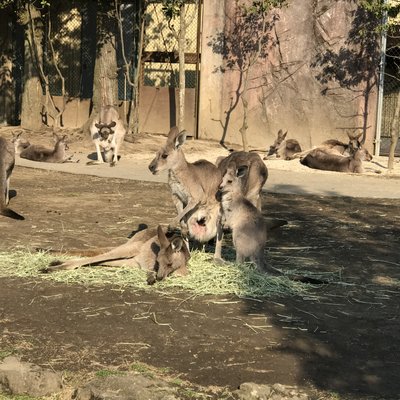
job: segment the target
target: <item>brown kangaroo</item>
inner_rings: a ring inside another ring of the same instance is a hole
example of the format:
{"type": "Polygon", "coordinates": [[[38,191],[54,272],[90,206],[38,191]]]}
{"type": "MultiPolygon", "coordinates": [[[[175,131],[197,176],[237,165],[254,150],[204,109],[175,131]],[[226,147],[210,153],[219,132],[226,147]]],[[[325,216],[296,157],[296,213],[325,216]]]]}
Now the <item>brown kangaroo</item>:
{"type": "Polygon", "coordinates": [[[271,145],[264,159],[269,159],[274,157],[279,158],[286,160],[291,160],[295,158],[295,154],[302,151],[301,147],[299,143],[296,139],[289,139],[285,140],[288,132],[283,133],[283,131],[279,130],[277,135],[277,139],[275,141],[273,145],[271,145]]]}
{"type": "Polygon", "coordinates": [[[240,166],[238,169],[228,167],[223,177],[218,194],[221,204],[222,213],[226,224],[232,231],[232,237],[234,246],[236,250],[236,262],[241,263],[247,258],[254,262],[261,271],[265,271],[264,247],[267,239],[267,226],[259,209],[242,194],[242,187],[241,178],[245,177],[248,172],[248,166],[240,166]]]}
{"type": "Polygon", "coordinates": [[[164,170],[168,170],[168,182],[171,190],[174,203],[178,213],[177,222],[182,224],[186,228],[188,219],[199,206],[205,206],[209,200],[213,201],[222,177],[220,170],[212,163],[206,160],[199,160],[193,163],[188,163],[181,148],[185,142],[187,133],[186,131],[179,132],[178,127],[173,127],[169,132],[166,143],[157,153],[155,157],[150,163],[148,168],[154,175],[164,170]]]}
{"type": "Polygon", "coordinates": [[[137,233],[124,244],[114,248],[104,253],[92,257],[72,259],[63,262],[59,261],[52,262],[49,266],[43,269],[42,272],[52,272],[60,270],[69,270],[89,265],[96,266],[100,265],[105,266],[120,266],[139,267],[148,272],[148,283],[151,284],[164,279],[169,275],[173,273],[176,275],[188,275],[187,263],[190,257],[190,254],[183,240],[180,236],[176,235],[171,236],[166,234],[166,229],[159,226],[156,228],[148,228],[137,233]]]}
{"type": "Polygon", "coordinates": [[[110,166],[115,166],[118,162],[119,151],[124,139],[126,133],[126,129],[124,123],[120,118],[117,110],[112,106],[103,106],[91,122],[90,129],[90,134],[96,148],[97,158],[96,162],[91,161],[87,163],[88,165],[95,164],[103,164],[103,159],[102,150],[104,153],[104,157],[105,161],[110,163],[110,166]]]}
{"type": "Polygon", "coordinates": [[[73,156],[66,157],[66,150],[68,150],[68,146],[66,140],[67,135],[59,136],[53,132],[53,138],[55,142],[55,145],[53,149],[50,149],[40,145],[36,145],[32,144],[27,147],[20,152],[20,157],[26,159],[34,161],[42,162],[57,163],[62,163],[70,161],[73,156]]]}
{"type": "Polygon", "coordinates": [[[13,144],[9,142],[4,138],[0,137],[0,214],[4,216],[19,220],[23,220],[26,218],[7,207],[9,200],[9,193],[10,177],[14,167],[15,163],[15,149],[13,144]]]}
{"type": "Polygon", "coordinates": [[[304,157],[300,159],[301,164],[315,169],[353,173],[362,173],[363,171],[362,161],[371,161],[372,157],[367,150],[360,145],[351,156],[344,156],[331,153],[318,148],[312,150],[304,157]]]}

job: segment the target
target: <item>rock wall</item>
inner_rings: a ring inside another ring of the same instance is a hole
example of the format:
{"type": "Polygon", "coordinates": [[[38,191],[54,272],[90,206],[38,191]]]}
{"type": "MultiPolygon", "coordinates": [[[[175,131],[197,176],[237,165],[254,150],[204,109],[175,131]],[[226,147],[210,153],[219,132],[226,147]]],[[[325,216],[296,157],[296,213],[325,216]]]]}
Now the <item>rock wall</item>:
{"type": "MultiPolygon", "coordinates": [[[[276,11],[277,16],[270,32],[264,58],[260,57],[260,62],[251,67],[248,96],[249,104],[249,118],[248,137],[250,146],[263,149],[272,143],[279,129],[288,130],[288,138],[297,138],[304,149],[316,145],[328,138],[347,140],[347,130],[362,132],[362,128],[366,126],[368,148],[372,152],[375,130],[377,69],[379,64],[379,53],[377,37],[369,32],[365,35],[360,34],[360,27],[371,28],[368,24],[373,23],[358,6],[356,1],[338,0],[289,0],[288,6],[276,11]]],[[[222,140],[233,143],[241,143],[240,128],[242,124],[243,108],[237,93],[243,88],[240,84],[241,75],[237,67],[229,68],[229,43],[235,41],[235,0],[225,0],[225,2],[205,2],[202,49],[199,137],[205,139],[222,140]]]]}

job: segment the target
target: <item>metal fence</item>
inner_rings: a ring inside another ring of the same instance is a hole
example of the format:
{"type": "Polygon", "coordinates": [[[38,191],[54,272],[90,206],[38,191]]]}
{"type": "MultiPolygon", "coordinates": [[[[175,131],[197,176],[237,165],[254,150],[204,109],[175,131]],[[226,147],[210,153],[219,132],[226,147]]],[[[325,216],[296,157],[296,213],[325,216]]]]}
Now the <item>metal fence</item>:
{"type": "MultiPolygon", "coordinates": [[[[395,111],[399,97],[400,85],[400,45],[397,40],[399,39],[388,37],[388,44],[386,52],[385,63],[384,88],[383,93],[382,115],[381,130],[381,140],[380,155],[387,155],[390,143],[391,130],[393,125],[399,132],[400,125],[400,121],[394,121],[395,111]]],[[[400,140],[396,152],[400,154],[400,140]]]]}
{"type": "MultiPolygon", "coordinates": [[[[153,2],[147,7],[144,52],[143,84],[147,86],[179,87],[179,67],[177,55],[178,51],[178,44],[179,18],[175,17],[172,21],[168,22],[163,12],[161,3],[153,2]]],[[[198,15],[199,7],[196,1],[191,4],[187,4],[185,10],[185,18],[188,24],[186,31],[185,71],[186,83],[186,88],[195,88],[197,83],[198,41],[199,20],[198,15]]]]}

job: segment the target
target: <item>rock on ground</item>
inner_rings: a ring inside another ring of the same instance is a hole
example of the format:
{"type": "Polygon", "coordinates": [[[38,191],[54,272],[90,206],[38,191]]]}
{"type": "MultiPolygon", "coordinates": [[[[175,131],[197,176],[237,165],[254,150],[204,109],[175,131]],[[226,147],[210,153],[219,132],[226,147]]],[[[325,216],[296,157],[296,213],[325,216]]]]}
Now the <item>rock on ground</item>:
{"type": "Polygon", "coordinates": [[[38,397],[45,396],[59,392],[62,388],[62,380],[60,375],[52,371],[44,369],[36,365],[27,362],[23,362],[16,357],[10,356],[11,357],[6,357],[0,365],[0,392],[4,392],[13,395],[21,395],[25,394],[38,397]]]}
{"type": "Polygon", "coordinates": [[[109,376],[101,378],[97,378],[91,381],[83,387],[77,389],[73,397],[74,400],[144,400],[180,400],[176,395],[176,390],[160,380],[156,379],[149,379],[140,375],[125,375],[123,376],[109,376]]]}
{"type": "Polygon", "coordinates": [[[295,387],[278,384],[270,385],[261,385],[253,383],[244,383],[240,385],[240,387],[235,393],[237,396],[238,400],[307,400],[309,399],[308,395],[304,392],[295,387]]]}

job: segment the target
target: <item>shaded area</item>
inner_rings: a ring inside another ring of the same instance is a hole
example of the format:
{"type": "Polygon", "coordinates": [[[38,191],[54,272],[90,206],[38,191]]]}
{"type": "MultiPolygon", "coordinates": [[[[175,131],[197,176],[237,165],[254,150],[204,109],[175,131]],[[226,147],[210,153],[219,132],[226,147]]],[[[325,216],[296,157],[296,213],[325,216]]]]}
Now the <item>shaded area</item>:
{"type": "MultiPolygon", "coordinates": [[[[187,293],[163,295],[114,287],[86,287],[33,280],[0,278],[0,350],[21,354],[24,359],[60,370],[96,371],[112,366],[126,369],[137,360],[159,367],[169,367],[172,373],[202,385],[226,385],[233,389],[243,382],[295,384],[341,394],[347,398],[398,398],[400,368],[396,351],[399,347],[399,291],[400,205],[399,200],[382,200],[275,194],[264,195],[264,210],[269,217],[288,220],[288,225],[271,232],[268,244],[268,261],[271,266],[284,272],[296,270],[309,273],[336,273],[339,277],[333,284],[316,286],[311,294],[301,298],[287,297],[268,299],[262,302],[232,297],[194,297],[187,293]]],[[[17,193],[11,204],[27,218],[24,222],[0,218],[0,250],[9,250],[16,246],[72,249],[120,244],[141,223],[149,225],[168,221],[175,215],[168,187],[164,184],[82,176],[17,167],[12,177],[11,186],[17,193]]]]}

